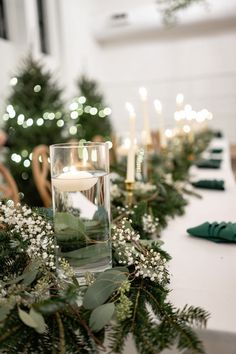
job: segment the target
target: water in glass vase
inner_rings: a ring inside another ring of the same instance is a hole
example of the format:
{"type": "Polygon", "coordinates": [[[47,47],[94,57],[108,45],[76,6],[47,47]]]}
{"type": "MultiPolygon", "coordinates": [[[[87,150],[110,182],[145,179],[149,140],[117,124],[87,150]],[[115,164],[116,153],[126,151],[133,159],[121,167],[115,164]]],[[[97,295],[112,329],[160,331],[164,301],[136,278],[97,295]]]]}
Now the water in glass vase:
{"type": "Polygon", "coordinates": [[[54,209],[54,226],[57,240],[58,250],[58,256],[66,259],[74,269],[76,276],[81,278],[87,272],[93,273],[105,270],[111,268],[110,218],[109,183],[109,175],[103,172],[97,171],[71,171],[60,174],[57,178],[52,178],[54,209]]]}

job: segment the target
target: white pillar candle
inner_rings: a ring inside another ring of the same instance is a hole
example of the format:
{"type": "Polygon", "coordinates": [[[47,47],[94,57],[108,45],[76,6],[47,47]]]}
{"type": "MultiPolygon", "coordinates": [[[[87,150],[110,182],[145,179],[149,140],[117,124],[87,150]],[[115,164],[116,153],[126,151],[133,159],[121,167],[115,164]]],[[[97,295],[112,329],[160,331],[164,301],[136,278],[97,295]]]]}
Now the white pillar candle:
{"type": "Polygon", "coordinates": [[[128,102],[127,101],[126,106],[126,107],[129,113],[129,127],[130,143],[130,147],[128,151],[127,162],[127,168],[126,181],[130,182],[134,182],[135,180],[135,149],[136,151],[135,144],[135,124],[136,118],[134,109],[132,105],[128,102]]]}
{"type": "Polygon", "coordinates": [[[145,140],[144,143],[146,145],[151,145],[152,143],[150,128],[150,124],[149,119],[147,101],[147,91],[145,87],[140,87],[139,90],[140,97],[142,102],[143,118],[144,133],[143,135],[145,140]]]}
{"type": "Polygon", "coordinates": [[[166,148],[167,145],[165,133],[165,129],[164,118],[162,112],[162,105],[160,101],[159,100],[155,100],[154,102],[154,106],[156,110],[158,118],[159,125],[160,139],[160,144],[161,148],[166,148]]]}
{"type": "Polygon", "coordinates": [[[57,177],[56,178],[52,178],[52,183],[53,185],[58,191],[63,192],[72,192],[83,191],[87,190],[91,188],[97,183],[98,179],[98,178],[94,177],[90,172],[84,171],[70,170],[72,171],[62,173],[57,177]]]}

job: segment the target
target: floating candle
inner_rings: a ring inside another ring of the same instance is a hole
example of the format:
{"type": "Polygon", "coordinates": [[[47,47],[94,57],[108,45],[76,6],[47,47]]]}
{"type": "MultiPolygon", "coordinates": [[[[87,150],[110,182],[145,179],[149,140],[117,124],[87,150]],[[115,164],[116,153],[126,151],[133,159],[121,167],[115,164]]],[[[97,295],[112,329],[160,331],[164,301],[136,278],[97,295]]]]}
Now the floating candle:
{"type": "Polygon", "coordinates": [[[76,171],[72,171],[66,172],[59,175],[58,177],[52,178],[52,182],[53,186],[61,192],[72,192],[83,191],[87,190],[91,188],[97,183],[98,179],[99,178],[95,177],[90,173],[86,171],[76,171]]]}

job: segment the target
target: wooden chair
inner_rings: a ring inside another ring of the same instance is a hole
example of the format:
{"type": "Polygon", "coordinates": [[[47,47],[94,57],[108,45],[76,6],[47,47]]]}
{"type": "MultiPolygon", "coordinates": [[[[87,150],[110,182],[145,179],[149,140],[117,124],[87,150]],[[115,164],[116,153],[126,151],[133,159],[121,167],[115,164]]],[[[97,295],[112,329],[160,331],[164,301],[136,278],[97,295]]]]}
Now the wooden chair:
{"type": "Polygon", "coordinates": [[[32,158],[32,169],[34,181],[39,193],[45,207],[50,207],[52,204],[51,188],[51,184],[48,178],[50,172],[49,157],[49,150],[48,146],[44,145],[40,145],[36,147],[35,147],[33,151],[32,158]]]}
{"type": "Polygon", "coordinates": [[[15,181],[8,169],[2,164],[0,162],[0,175],[2,175],[3,181],[3,183],[0,183],[1,200],[2,199],[9,199],[13,200],[15,204],[19,203],[19,192],[15,181]]]}

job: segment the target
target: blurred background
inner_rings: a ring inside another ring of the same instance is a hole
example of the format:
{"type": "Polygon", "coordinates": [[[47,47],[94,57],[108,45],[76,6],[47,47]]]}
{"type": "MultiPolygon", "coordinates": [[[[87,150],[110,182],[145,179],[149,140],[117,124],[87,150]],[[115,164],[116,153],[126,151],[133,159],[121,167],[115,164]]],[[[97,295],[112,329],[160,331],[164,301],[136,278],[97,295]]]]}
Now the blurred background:
{"type": "Polygon", "coordinates": [[[231,154],[234,166],[236,157],[236,131],[235,127],[236,97],[236,0],[54,0],[0,0],[0,96],[1,126],[6,135],[1,135],[2,143],[15,148],[10,153],[11,171],[22,163],[21,179],[29,179],[29,173],[24,170],[30,167],[32,156],[31,151],[35,145],[51,143],[76,138],[92,139],[96,135],[102,135],[108,139],[112,133],[123,134],[127,129],[128,117],[124,102],[132,102],[137,115],[137,130],[141,131],[142,127],[139,87],[144,86],[148,91],[150,125],[152,130],[157,129],[157,117],[153,104],[154,99],[161,100],[166,129],[175,125],[174,114],[176,107],[176,95],[183,92],[185,104],[190,104],[195,111],[206,109],[213,113],[211,126],[222,131],[231,144],[231,154]],[[28,149],[23,149],[24,145],[29,145],[28,149]]]}
{"type": "MultiPolygon", "coordinates": [[[[83,73],[98,81],[112,109],[112,119],[115,129],[121,130],[126,121],[124,102],[132,101],[136,107],[140,104],[137,90],[139,86],[145,86],[148,90],[151,99],[160,98],[168,124],[172,124],[176,92],[182,92],[185,96],[185,100],[197,109],[205,107],[214,113],[214,125],[223,130],[232,143],[236,140],[235,118],[236,106],[236,0],[213,0],[189,2],[190,6],[176,12],[177,21],[174,25],[164,26],[162,11],[164,5],[152,0],[0,0],[0,50],[1,56],[0,105],[3,106],[8,93],[10,77],[15,73],[20,59],[30,51],[37,57],[42,57],[46,66],[56,72],[59,82],[63,88],[65,100],[71,98],[76,92],[76,81],[79,75],[83,73]]],[[[155,113],[150,111],[152,127],[155,127],[155,113]]],[[[162,3],[171,4],[171,0],[167,0],[162,3]]]]}

